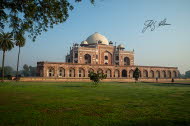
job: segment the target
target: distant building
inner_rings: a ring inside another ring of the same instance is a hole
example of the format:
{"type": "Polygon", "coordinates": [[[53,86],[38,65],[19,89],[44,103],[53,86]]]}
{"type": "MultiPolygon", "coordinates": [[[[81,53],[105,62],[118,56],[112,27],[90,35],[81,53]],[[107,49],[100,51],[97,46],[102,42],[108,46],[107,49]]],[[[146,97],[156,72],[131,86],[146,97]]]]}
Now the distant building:
{"type": "Polygon", "coordinates": [[[138,66],[134,65],[134,50],[132,51],[126,51],[124,45],[117,45],[119,46],[113,45],[112,41],[109,42],[107,38],[104,36],[98,33],[94,33],[94,34],[90,36],[84,41],[82,41],[80,45],[75,43],[71,49],[70,47],[70,51],[68,55],[66,55],[66,62],[38,62],[37,65],[37,72],[38,76],[44,77],[67,78],[88,78],[88,73],[91,71],[97,72],[101,72],[107,74],[107,78],[111,78],[115,79],[120,78],[132,78],[133,76],[133,72],[136,67],[138,67],[141,72],[141,78],[178,78],[178,68],[176,67],[170,67],[148,66],[138,66]]]}

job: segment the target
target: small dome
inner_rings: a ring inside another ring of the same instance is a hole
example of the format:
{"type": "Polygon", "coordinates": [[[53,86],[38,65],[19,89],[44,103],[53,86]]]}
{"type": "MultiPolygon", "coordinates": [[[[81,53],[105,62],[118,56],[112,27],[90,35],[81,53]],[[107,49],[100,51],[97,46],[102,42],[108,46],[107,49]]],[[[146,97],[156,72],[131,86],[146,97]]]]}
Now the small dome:
{"type": "Polygon", "coordinates": [[[121,44],[116,47],[119,48],[124,49],[125,48],[124,45],[121,44]]]}
{"type": "Polygon", "coordinates": [[[93,34],[86,39],[86,41],[90,44],[98,44],[98,42],[101,42],[101,44],[109,45],[108,39],[104,36],[96,32],[96,33],[93,34]]]}
{"type": "Polygon", "coordinates": [[[86,45],[89,43],[86,41],[82,41],[81,44],[86,45]]]}

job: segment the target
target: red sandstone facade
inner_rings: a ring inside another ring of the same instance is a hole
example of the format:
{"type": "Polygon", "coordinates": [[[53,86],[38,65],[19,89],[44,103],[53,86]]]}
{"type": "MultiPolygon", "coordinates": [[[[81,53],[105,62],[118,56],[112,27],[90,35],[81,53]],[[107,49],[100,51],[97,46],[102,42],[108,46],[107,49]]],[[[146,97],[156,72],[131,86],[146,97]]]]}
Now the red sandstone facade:
{"type": "Polygon", "coordinates": [[[38,62],[37,65],[37,72],[38,76],[43,77],[66,78],[88,78],[88,73],[91,71],[98,72],[102,72],[106,74],[107,74],[107,78],[117,79],[120,78],[132,78],[134,69],[138,67],[141,72],[141,78],[147,78],[145,79],[152,78],[150,79],[157,78],[178,78],[178,71],[177,67],[169,67],[147,66],[135,66],[134,63],[134,51],[127,51],[123,50],[125,49],[123,45],[113,46],[113,44],[110,40],[110,42],[103,36],[98,33],[95,33],[87,38],[87,40],[82,42],[79,46],[79,44],[74,44],[72,48],[71,47],[70,52],[66,57],[66,63],[62,62],[38,62]]]}

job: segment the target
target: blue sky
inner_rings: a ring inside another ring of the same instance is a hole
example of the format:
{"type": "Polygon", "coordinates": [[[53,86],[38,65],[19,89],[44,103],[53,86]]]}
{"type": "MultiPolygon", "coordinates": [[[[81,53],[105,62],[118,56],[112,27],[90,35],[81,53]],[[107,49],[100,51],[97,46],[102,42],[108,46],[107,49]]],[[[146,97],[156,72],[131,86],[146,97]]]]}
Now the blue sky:
{"type": "MultiPolygon", "coordinates": [[[[32,42],[28,37],[26,46],[21,49],[21,59],[20,70],[24,64],[36,66],[37,61],[56,61],[65,62],[65,56],[73,42],[79,43],[95,32],[98,32],[106,37],[110,40],[118,43],[116,44],[124,44],[127,50],[135,50],[135,65],[154,66],[173,66],[178,67],[181,73],[190,70],[190,9],[190,0],[96,0],[95,5],[90,4],[89,0],[84,0],[80,3],[75,3],[75,9],[70,12],[70,17],[65,23],[58,25],[39,36],[35,42],[32,42]],[[147,20],[154,20],[158,22],[163,20],[167,17],[167,23],[172,25],[159,27],[152,31],[148,30],[144,33],[141,32],[144,26],[144,22],[147,20]]],[[[13,66],[16,70],[16,65],[18,49],[16,46],[13,50],[7,52],[6,57],[5,65],[13,66]]],[[[2,58],[2,51],[0,55],[2,58]]]]}

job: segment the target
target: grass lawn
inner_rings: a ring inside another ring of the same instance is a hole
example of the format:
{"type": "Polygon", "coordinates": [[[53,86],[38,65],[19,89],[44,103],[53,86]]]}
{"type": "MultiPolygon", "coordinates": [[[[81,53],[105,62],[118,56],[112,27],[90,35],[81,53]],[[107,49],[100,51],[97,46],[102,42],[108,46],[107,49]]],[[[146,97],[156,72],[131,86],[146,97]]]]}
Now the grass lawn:
{"type": "Polygon", "coordinates": [[[0,126],[51,126],[65,126],[69,125],[76,126],[93,126],[97,125],[102,126],[128,126],[133,125],[156,126],[166,126],[171,125],[175,126],[186,125],[190,125],[190,84],[164,84],[142,83],[117,83],[119,82],[102,83],[97,87],[93,87],[91,83],[73,82],[19,82],[7,82],[5,83],[0,83],[0,126]]]}

